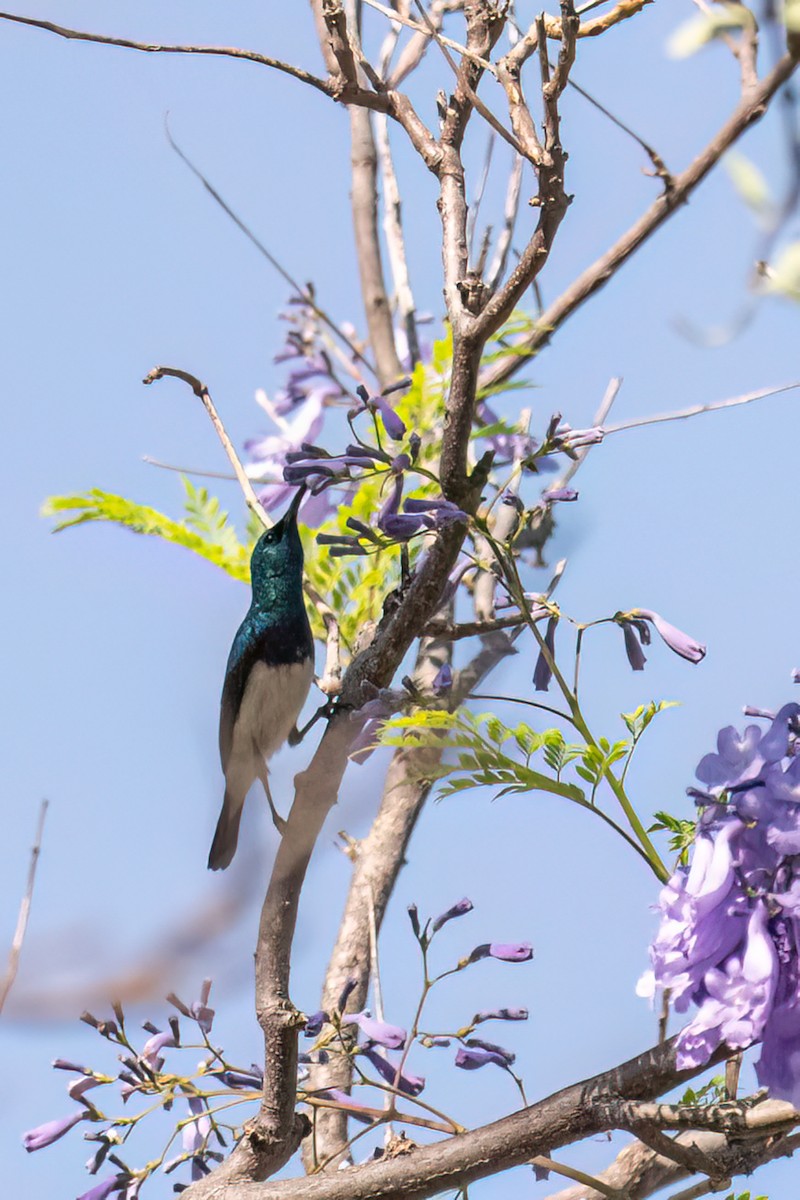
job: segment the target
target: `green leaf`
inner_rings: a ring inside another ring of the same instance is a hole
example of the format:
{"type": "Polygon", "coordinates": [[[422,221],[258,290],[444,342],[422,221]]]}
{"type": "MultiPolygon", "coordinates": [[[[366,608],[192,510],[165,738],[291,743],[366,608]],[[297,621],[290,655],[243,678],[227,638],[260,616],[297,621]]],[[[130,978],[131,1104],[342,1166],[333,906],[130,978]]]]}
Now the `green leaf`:
{"type": "Polygon", "coordinates": [[[728,33],[735,32],[752,25],[754,20],[752,15],[744,5],[732,4],[718,4],[713,11],[700,13],[681,24],[672,34],[667,43],[667,54],[673,58],[685,58],[694,54],[710,42],[728,33]]]}
{"type": "Polygon", "coordinates": [[[765,268],[762,290],[767,293],[779,294],[795,301],[800,301],[800,241],[796,241],[784,247],[773,264],[765,268]]]}
{"type": "Polygon", "coordinates": [[[774,203],[767,181],[757,166],[738,150],[731,150],[723,157],[723,163],[738,195],[763,223],[770,224],[774,215],[774,203]]]}
{"type": "Polygon", "coordinates": [[[223,542],[215,541],[191,528],[188,523],[175,521],[154,509],[100,489],[92,489],[85,494],[49,497],[43,506],[42,516],[58,516],[64,514],[74,514],[68,519],[58,520],[52,532],[59,532],[67,528],[91,521],[104,521],[119,525],[138,534],[160,537],[164,540],[184,547],[206,559],[241,581],[249,582],[249,554],[247,549],[236,540],[232,530],[223,542]]]}

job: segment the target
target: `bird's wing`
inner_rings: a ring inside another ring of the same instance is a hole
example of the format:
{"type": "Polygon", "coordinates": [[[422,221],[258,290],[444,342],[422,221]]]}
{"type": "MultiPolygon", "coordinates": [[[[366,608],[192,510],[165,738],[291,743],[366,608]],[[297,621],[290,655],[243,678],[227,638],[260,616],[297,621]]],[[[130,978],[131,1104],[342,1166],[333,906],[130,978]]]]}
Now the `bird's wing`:
{"type": "Polygon", "coordinates": [[[230,652],[222,694],[219,739],[222,766],[224,771],[232,748],[234,727],[247,684],[254,666],[260,661],[269,666],[282,666],[313,659],[313,641],[305,608],[296,618],[279,620],[261,613],[249,612],[237,633],[230,652]]]}
{"type": "Polygon", "coordinates": [[[267,630],[255,628],[246,617],[234,640],[228,661],[221,700],[219,744],[222,767],[226,770],[233,742],[234,727],[246,686],[252,670],[256,663],[263,660],[267,635],[267,630]]]}

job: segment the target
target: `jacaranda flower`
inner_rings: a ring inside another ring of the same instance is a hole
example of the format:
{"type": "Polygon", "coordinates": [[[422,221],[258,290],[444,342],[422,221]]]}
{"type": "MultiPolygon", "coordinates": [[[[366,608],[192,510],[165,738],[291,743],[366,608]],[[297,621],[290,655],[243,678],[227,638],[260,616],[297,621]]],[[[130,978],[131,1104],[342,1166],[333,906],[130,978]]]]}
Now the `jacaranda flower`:
{"type": "Polygon", "coordinates": [[[709,790],[689,789],[701,806],[691,863],[677,869],[660,896],[661,924],[650,950],[653,972],[640,986],[640,994],[667,988],[676,1011],[685,1012],[692,1003],[698,1010],[678,1036],[676,1061],[679,1069],[701,1067],[721,1044],[737,1050],[762,1042],[761,1057],[755,1065],[759,1080],[776,1097],[800,1104],[800,756],[800,705],[786,704],[764,730],[752,724],[741,734],[729,726],[719,733],[716,753],[706,755],[697,766],[697,777],[709,790]]]}

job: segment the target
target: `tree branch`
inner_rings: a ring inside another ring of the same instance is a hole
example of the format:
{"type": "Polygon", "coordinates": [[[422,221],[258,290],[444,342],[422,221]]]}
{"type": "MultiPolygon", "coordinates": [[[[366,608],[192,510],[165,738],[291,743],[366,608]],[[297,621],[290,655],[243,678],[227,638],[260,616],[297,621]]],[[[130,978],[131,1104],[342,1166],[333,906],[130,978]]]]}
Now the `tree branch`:
{"type": "Polygon", "coordinates": [[[46,30],[66,39],[83,41],[132,49],[142,52],[218,56],[247,60],[263,66],[267,66],[289,75],[330,96],[334,95],[330,81],[323,80],[300,68],[254,51],[233,47],[180,44],[164,44],[148,43],[76,30],[47,21],[0,11],[0,19],[46,30]]]}
{"type": "Polygon", "coordinates": [[[515,344],[515,354],[505,361],[494,364],[481,373],[480,384],[482,388],[496,386],[513,376],[527,362],[527,355],[533,355],[549,342],[553,334],[584,302],[604,285],[645,241],[684,203],[716,164],[724,153],[750,126],[762,116],[774,95],[792,75],[797,65],[791,55],[785,55],[760,83],[747,100],[741,101],[725,124],[685,171],[674,177],[671,191],[660,196],[629,230],[603,255],[589,267],[542,313],[534,331],[515,344]]]}
{"type": "MultiPolygon", "coordinates": [[[[187,1200],[285,1200],[424,1200],[441,1192],[457,1189],[564,1146],[613,1128],[614,1097],[625,1097],[628,1101],[650,1100],[699,1073],[700,1069],[678,1071],[675,1066],[675,1042],[673,1038],[612,1069],[583,1082],[573,1084],[539,1102],[492,1123],[429,1146],[417,1147],[410,1154],[366,1163],[343,1171],[318,1174],[308,1178],[256,1186],[251,1184],[213,1188],[220,1171],[186,1191],[187,1200]]],[[[723,1045],[707,1066],[722,1060],[731,1052],[723,1045]]]]}

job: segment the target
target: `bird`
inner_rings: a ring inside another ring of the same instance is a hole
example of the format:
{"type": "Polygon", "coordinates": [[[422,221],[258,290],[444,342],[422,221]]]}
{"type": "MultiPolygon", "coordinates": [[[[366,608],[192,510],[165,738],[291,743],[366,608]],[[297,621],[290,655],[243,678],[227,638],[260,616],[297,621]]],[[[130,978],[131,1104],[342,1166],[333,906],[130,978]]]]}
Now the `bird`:
{"type": "Polygon", "coordinates": [[[252,601],[247,613],[233,640],[222,690],[219,735],[220,758],[225,780],[225,793],[208,860],[209,870],[228,868],[236,851],[242,809],[247,793],[256,778],[263,784],[276,828],[284,827],[271,798],[266,761],[290,738],[308,694],[313,676],[313,639],[303,596],[303,550],[297,527],[297,511],[305,489],[300,489],[281,520],[260,535],[251,556],[252,601]]]}

